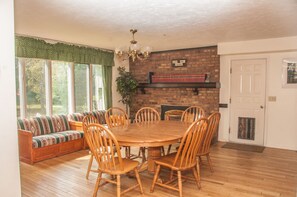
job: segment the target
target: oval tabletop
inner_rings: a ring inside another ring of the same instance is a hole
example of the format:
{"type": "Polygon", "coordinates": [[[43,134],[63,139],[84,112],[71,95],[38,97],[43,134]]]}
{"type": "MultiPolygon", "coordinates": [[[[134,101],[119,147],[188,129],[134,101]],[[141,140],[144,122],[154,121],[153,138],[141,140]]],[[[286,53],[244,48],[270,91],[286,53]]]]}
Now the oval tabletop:
{"type": "Polygon", "coordinates": [[[115,127],[111,129],[112,133],[114,134],[117,139],[119,144],[123,146],[129,146],[150,147],[156,147],[160,146],[167,145],[178,142],[183,136],[183,135],[187,130],[190,125],[189,123],[185,123],[180,121],[156,121],[158,122],[144,123],[134,123],[126,126],[120,127],[115,127]]]}

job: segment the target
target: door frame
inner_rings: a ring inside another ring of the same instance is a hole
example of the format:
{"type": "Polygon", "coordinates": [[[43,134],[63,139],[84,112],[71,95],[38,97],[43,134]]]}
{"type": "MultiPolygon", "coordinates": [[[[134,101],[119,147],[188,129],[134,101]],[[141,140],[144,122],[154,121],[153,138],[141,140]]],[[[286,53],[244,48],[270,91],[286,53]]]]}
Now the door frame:
{"type": "Polygon", "coordinates": [[[245,55],[233,56],[229,56],[228,61],[229,67],[229,97],[228,102],[229,106],[228,121],[228,142],[233,142],[230,140],[231,132],[230,134],[231,122],[231,108],[232,102],[230,103],[231,94],[232,90],[231,81],[231,75],[232,61],[249,60],[264,60],[266,61],[265,70],[265,76],[266,74],[265,81],[265,88],[264,113],[264,119],[263,142],[263,146],[266,146],[267,142],[267,117],[268,102],[267,98],[268,92],[267,90],[268,76],[267,74],[269,70],[269,56],[255,54],[253,55],[245,55]]]}

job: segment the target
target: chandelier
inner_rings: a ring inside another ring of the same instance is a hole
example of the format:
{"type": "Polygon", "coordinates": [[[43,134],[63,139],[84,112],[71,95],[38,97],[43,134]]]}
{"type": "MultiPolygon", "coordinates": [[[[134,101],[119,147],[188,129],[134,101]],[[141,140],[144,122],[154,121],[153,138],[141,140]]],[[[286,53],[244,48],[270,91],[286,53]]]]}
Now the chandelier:
{"type": "Polygon", "coordinates": [[[131,43],[128,49],[123,47],[115,49],[115,54],[120,58],[125,59],[125,57],[127,58],[131,58],[133,62],[137,59],[142,60],[144,60],[148,58],[152,50],[152,48],[148,46],[142,47],[138,44],[134,37],[134,35],[137,31],[137,29],[130,29],[130,31],[132,34],[132,40],[129,42],[131,43]]]}

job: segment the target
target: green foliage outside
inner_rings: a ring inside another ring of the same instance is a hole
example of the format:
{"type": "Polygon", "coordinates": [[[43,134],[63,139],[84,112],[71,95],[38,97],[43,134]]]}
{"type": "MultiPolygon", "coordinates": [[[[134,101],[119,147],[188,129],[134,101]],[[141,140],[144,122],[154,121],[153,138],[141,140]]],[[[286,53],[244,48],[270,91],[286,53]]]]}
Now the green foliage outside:
{"type": "Polygon", "coordinates": [[[88,65],[84,64],[76,64],[74,70],[75,78],[74,80],[75,96],[76,112],[83,112],[88,110],[87,101],[87,73],[88,65]]]}
{"type": "MultiPolygon", "coordinates": [[[[25,72],[26,94],[26,100],[27,104],[26,108],[27,112],[26,117],[36,116],[37,114],[46,115],[46,98],[45,75],[46,61],[38,59],[25,59],[25,72]]],[[[52,100],[53,114],[64,114],[68,113],[68,69],[69,63],[58,61],[52,61],[52,100]]],[[[84,64],[75,64],[74,71],[74,86],[75,96],[76,112],[83,112],[88,110],[88,90],[87,86],[88,74],[88,65],[84,64]]],[[[102,67],[99,65],[93,65],[92,75],[93,81],[93,109],[102,109],[103,99],[102,76],[102,67]]],[[[19,70],[18,59],[16,59],[15,71],[16,83],[16,90],[17,116],[20,117],[20,85],[19,70]]]]}

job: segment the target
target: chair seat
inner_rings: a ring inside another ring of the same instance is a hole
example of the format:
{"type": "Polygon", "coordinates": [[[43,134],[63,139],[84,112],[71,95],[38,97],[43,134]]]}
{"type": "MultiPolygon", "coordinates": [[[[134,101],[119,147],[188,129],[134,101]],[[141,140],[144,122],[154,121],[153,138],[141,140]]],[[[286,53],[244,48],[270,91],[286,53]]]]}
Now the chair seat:
{"type": "MultiPolygon", "coordinates": [[[[101,170],[103,172],[109,173],[113,175],[115,175],[124,174],[129,172],[135,169],[139,164],[139,162],[138,161],[122,158],[123,165],[123,169],[121,169],[119,164],[118,159],[115,159],[116,163],[115,162],[115,167],[111,170],[104,170],[104,166],[109,165],[107,162],[100,162],[99,165],[99,170],[101,170]]],[[[115,158],[117,158],[116,156],[115,158]]]]}
{"type": "Polygon", "coordinates": [[[33,139],[33,145],[32,143],[33,148],[38,148],[52,145],[60,143],[78,139],[83,138],[84,134],[82,131],[69,130],[67,131],[59,132],[47,134],[46,135],[34,136],[33,139]]]}
{"type": "Polygon", "coordinates": [[[184,165],[186,164],[184,164],[180,166],[181,161],[180,159],[181,157],[178,158],[177,162],[174,167],[173,164],[177,153],[172,153],[165,156],[160,157],[160,158],[155,160],[155,162],[157,165],[161,165],[172,169],[173,170],[186,170],[193,167],[198,163],[196,162],[195,162],[191,164],[184,165]]]}

